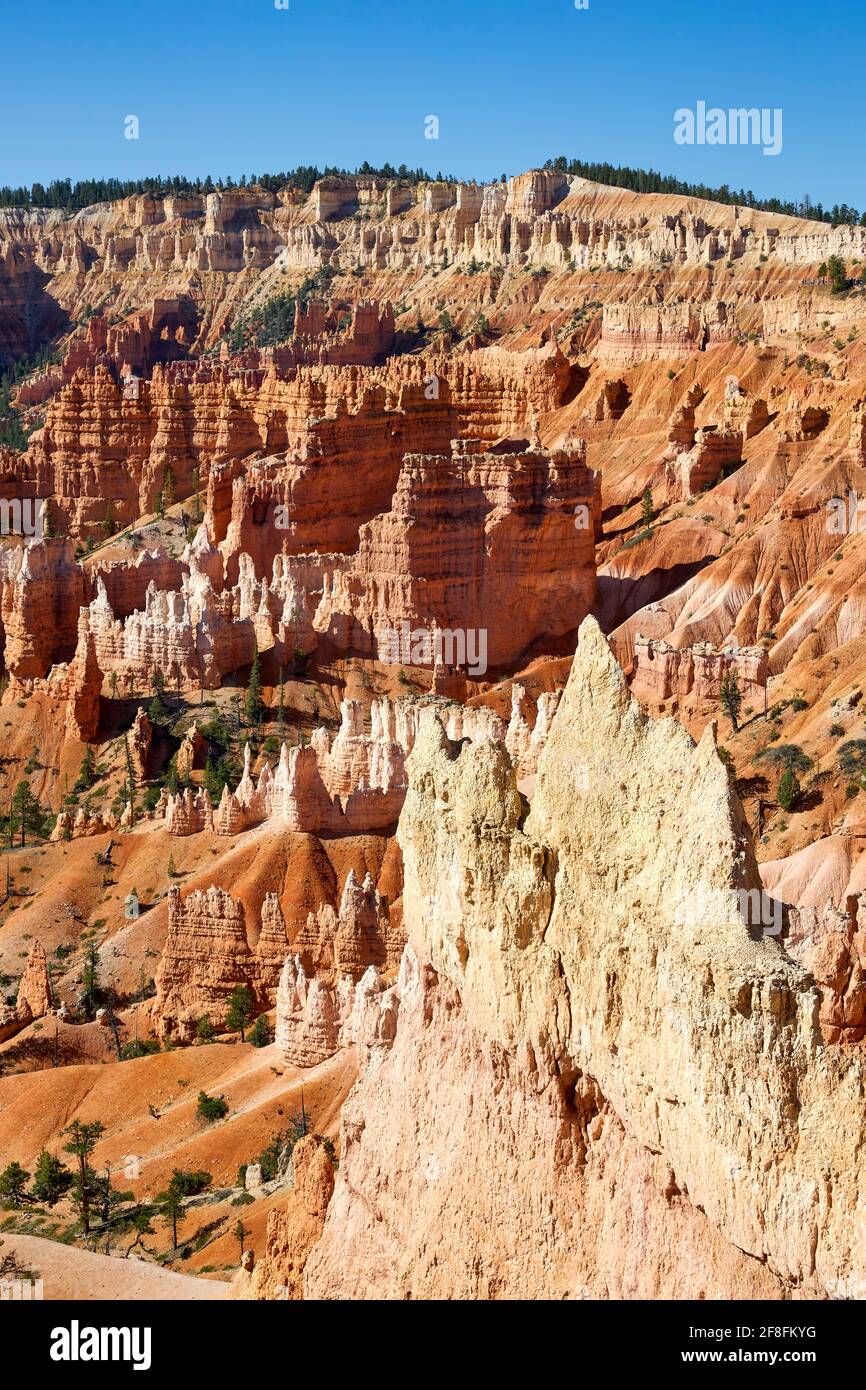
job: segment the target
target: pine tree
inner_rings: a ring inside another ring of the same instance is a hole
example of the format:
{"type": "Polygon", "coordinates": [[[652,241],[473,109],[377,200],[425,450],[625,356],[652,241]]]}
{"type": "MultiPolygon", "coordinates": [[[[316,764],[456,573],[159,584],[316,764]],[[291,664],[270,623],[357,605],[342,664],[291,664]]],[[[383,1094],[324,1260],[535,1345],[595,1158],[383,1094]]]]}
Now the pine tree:
{"type": "Polygon", "coordinates": [[[139,1207],[130,1217],[132,1228],[135,1232],[135,1238],[126,1251],[127,1258],[138,1245],[147,1250],[143,1243],[143,1236],[154,1233],[152,1223],[155,1208],[149,1206],[139,1207]]]}
{"type": "Polygon", "coordinates": [[[643,523],[645,528],[650,528],[654,519],[654,510],[653,497],[651,488],[647,486],[642,495],[641,506],[643,523]]]}
{"type": "Polygon", "coordinates": [[[245,986],[239,986],[234,989],[229,997],[225,1023],[226,1030],[230,1032],[239,1032],[243,1042],[245,1039],[245,1030],[251,1018],[253,1009],[253,1000],[249,989],[245,986]]]}
{"type": "Polygon", "coordinates": [[[215,1035],[214,1025],[206,1014],[198,1019],[196,1027],[196,1035],[199,1041],[206,1043],[210,1043],[213,1039],[215,1035]]]}
{"type": "Polygon", "coordinates": [[[179,1186],[173,1178],[166,1190],[158,1195],[157,1201],[161,1206],[166,1225],[170,1225],[172,1230],[173,1249],[176,1253],[178,1246],[178,1226],[186,1216],[182,1194],[179,1186]]]}
{"type": "Polygon", "coordinates": [[[177,873],[173,858],[173,855],[170,854],[167,869],[167,876],[172,879],[177,877],[177,873]]]}
{"type": "Polygon", "coordinates": [[[32,792],[28,781],[24,780],[18,783],[12,798],[10,826],[20,829],[22,848],[26,842],[26,831],[30,830],[37,834],[41,833],[44,819],[43,811],[32,792]]]}
{"type": "Polygon", "coordinates": [[[75,793],[87,790],[94,785],[97,779],[96,763],[92,747],[88,745],[85,750],[74,788],[75,793]]]}
{"type": "Polygon", "coordinates": [[[81,1003],[88,1018],[92,1019],[96,1012],[100,995],[100,966],[98,952],[95,944],[90,943],[86,949],[85,960],[82,973],[81,1003]]]}
{"type": "Polygon", "coordinates": [[[260,670],[260,659],[257,646],[256,647],[244,703],[244,711],[248,724],[257,725],[261,723],[265,708],[262,696],[262,686],[260,670]]]}
{"type": "Polygon", "coordinates": [[[166,466],[164,472],[161,493],[163,507],[163,511],[174,503],[176,490],[174,474],[170,466],[166,466]]]}
{"type": "Polygon", "coordinates": [[[732,731],[736,733],[738,729],[738,721],[743,698],[738,683],[736,675],[733,671],[729,671],[723,678],[720,689],[720,699],[722,707],[731,722],[732,731]]]}
{"type": "Polygon", "coordinates": [[[135,785],[135,776],[128,739],[128,735],[125,731],[123,736],[124,746],[125,764],[127,779],[127,783],[129,787],[134,789],[135,785]]]}
{"type": "Polygon", "coordinates": [[[17,1161],[12,1161],[0,1174],[0,1200],[16,1209],[24,1205],[27,1200],[26,1189],[30,1176],[17,1161]]]}
{"type": "Polygon", "coordinates": [[[240,1256],[242,1260],[244,1251],[244,1243],[246,1238],[251,1232],[244,1226],[243,1222],[240,1218],[233,1229],[233,1235],[239,1244],[240,1256]]]}
{"type": "Polygon", "coordinates": [[[847,287],[848,281],[846,263],[839,255],[831,255],[827,263],[827,269],[830,279],[832,293],[840,295],[847,287]]]}
{"type": "Polygon", "coordinates": [[[254,1047],[259,1048],[269,1045],[271,1038],[270,1030],[267,1019],[264,1015],[260,1015],[250,1032],[249,1037],[249,1041],[254,1047]]]}
{"type": "Polygon", "coordinates": [[[222,794],[222,787],[220,783],[219,775],[209,752],[206,757],[205,766],[203,773],[203,786],[208,793],[212,802],[216,802],[222,794]]]}
{"type": "Polygon", "coordinates": [[[32,1191],[36,1201],[52,1207],[68,1191],[73,1181],[73,1174],[59,1159],[46,1150],[42,1150],[39,1155],[34,1173],[32,1191]]]}
{"type": "Polygon", "coordinates": [[[86,1123],[75,1120],[70,1126],[63,1130],[61,1134],[70,1136],[70,1141],[63,1150],[77,1158],[78,1164],[78,1174],[73,1187],[72,1200],[80,1214],[83,1234],[87,1236],[90,1231],[90,1216],[97,1190],[96,1179],[90,1164],[90,1159],[98,1140],[104,1132],[104,1127],[100,1120],[86,1123]]]}

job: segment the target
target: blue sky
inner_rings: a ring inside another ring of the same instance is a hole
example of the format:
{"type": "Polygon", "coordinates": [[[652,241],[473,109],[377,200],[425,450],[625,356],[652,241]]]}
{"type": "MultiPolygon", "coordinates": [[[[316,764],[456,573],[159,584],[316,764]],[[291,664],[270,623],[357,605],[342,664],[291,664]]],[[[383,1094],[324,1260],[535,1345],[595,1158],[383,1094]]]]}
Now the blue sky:
{"type": "Polygon", "coordinates": [[[862,98],[866,11],[863,1],[741,0],[715,5],[673,0],[590,0],[586,11],[565,0],[290,0],[287,11],[266,0],[0,0],[5,59],[0,95],[0,184],[52,179],[177,173],[235,177],[309,164],[404,163],[480,179],[516,173],[557,154],[653,167],[689,180],[750,188],[757,194],[866,205],[865,123],[862,98]],[[752,146],[681,146],[672,139],[676,109],[706,104],[783,109],[783,153],[771,158],[752,146]],[[125,116],[139,116],[140,139],[124,139],[125,116]],[[424,140],[426,116],[439,117],[440,139],[424,140]]]}

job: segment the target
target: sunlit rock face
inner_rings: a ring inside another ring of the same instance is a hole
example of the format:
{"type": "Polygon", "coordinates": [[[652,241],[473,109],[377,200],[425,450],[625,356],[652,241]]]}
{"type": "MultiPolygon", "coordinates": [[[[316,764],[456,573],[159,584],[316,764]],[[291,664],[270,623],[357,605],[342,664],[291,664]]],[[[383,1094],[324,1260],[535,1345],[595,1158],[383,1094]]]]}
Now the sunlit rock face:
{"type": "Polygon", "coordinates": [[[457,748],[431,723],[409,759],[410,785],[399,833],[405,864],[408,944],[390,1006],[398,1016],[393,1040],[370,1029],[363,1073],[344,1109],[341,1164],[323,1235],[306,1263],[306,1296],[462,1297],[562,1296],[751,1297],[833,1293],[842,1269],[862,1281],[865,1253],[855,1217],[863,1196],[855,1154],[864,1137],[863,1060],[822,1045],[815,984],[774,939],[748,927],[737,905],[759,882],[750,836],[710,731],[697,747],[675,721],[650,721],[635,704],[599,630],[589,621],[540,763],[532,814],[525,819],[508,754],[491,742],[457,748]]]}

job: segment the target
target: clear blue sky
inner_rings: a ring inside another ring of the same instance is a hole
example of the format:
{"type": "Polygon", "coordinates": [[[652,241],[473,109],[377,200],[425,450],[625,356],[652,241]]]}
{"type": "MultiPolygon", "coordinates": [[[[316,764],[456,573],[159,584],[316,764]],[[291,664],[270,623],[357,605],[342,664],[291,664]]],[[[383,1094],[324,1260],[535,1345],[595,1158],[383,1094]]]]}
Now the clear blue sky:
{"type": "Polygon", "coordinates": [[[593,0],[585,12],[564,0],[290,0],[288,11],[259,0],[0,0],[5,75],[0,88],[0,183],[48,182],[55,177],[139,176],[176,173],[221,176],[268,172],[303,164],[406,163],[480,179],[516,173],[557,154],[658,168],[689,180],[751,188],[757,194],[866,205],[863,75],[866,52],[865,0],[736,0],[715,4],[674,0],[593,0]],[[673,142],[674,111],[701,101],[711,105],[783,108],[784,150],[774,159],[753,147],[683,147],[673,142]],[[122,120],[132,113],[140,118],[140,140],[125,140],[122,120]],[[440,140],[424,140],[424,118],[439,116],[440,140]]]}

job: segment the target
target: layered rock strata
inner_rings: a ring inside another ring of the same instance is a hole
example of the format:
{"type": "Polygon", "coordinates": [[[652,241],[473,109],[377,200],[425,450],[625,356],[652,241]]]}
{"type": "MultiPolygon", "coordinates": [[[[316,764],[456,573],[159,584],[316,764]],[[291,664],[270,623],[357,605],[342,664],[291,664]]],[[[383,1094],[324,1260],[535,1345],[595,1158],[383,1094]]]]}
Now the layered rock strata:
{"type": "Polygon", "coordinates": [[[722,684],[726,676],[733,675],[745,700],[763,699],[767,688],[769,673],[769,655],[766,647],[739,648],[734,645],[720,651],[714,650],[710,642],[679,649],[660,639],[652,639],[637,635],[634,648],[634,665],[631,681],[632,692],[641,703],[656,705],[672,698],[690,699],[694,702],[719,702],[722,684]]]}
{"type": "Polygon", "coordinates": [[[314,625],[335,643],[392,663],[434,666],[437,651],[444,651],[444,661],[477,676],[516,659],[536,640],[559,637],[576,628],[595,599],[594,543],[600,505],[597,476],[586,468],[584,449],[504,454],[463,452],[459,446],[450,457],[406,456],[390,511],[361,529],[360,547],[353,565],[328,577],[314,625]]]}
{"type": "Polygon", "coordinates": [[[213,884],[208,890],[194,890],[183,902],[177,885],[169,891],[167,938],[155,976],[156,994],[152,1008],[152,1019],[159,1036],[181,1042],[193,1041],[198,1021],[205,1016],[216,1029],[224,1027],[227,1002],[234,988],[247,987],[258,1010],[272,1007],[278,973],[288,950],[288,940],[278,901],[271,895],[264,900],[258,942],[252,948],[248,940],[243,904],[213,884]]]}
{"type": "Polygon", "coordinates": [[[252,973],[252,954],[248,945],[242,904],[216,886],[192,892],[183,902],[177,885],[169,890],[168,909],[168,929],[165,946],[155,975],[156,995],[151,1015],[160,1036],[188,1042],[193,1039],[198,1020],[206,1016],[217,1029],[224,1025],[227,999],[234,989],[248,983],[252,973]]]}

